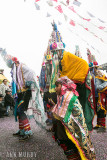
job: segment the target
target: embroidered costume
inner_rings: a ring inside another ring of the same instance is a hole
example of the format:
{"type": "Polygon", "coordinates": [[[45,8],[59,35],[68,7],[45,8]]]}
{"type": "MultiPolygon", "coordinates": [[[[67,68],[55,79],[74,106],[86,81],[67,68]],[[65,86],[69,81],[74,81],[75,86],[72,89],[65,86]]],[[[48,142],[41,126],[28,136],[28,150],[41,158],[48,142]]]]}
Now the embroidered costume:
{"type": "Polygon", "coordinates": [[[59,94],[57,98],[57,103],[53,109],[52,111],[55,118],[56,119],[57,119],[55,123],[54,124],[54,137],[55,139],[58,143],[64,150],[64,152],[66,155],[68,159],[72,159],[79,160],[79,159],[86,160],[95,160],[95,156],[94,149],[90,140],[90,138],[84,116],[82,107],[78,99],[79,94],[78,93],[76,90],[76,85],[71,80],[66,77],[62,77],[60,78],[56,81],[62,85],[60,96],[59,94]]]}

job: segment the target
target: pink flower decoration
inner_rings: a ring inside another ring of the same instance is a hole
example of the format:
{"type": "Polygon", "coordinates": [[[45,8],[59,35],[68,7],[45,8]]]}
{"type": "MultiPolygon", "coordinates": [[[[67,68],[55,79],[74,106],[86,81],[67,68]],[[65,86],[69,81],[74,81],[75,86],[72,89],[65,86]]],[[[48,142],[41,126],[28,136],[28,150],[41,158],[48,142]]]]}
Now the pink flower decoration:
{"type": "Polygon", "coordinates": [[[44,63],[43,61],[42,66],[45,66],[45,62],[44,63]]]}
{"type": "Polygon", "coordinates": [[[96,61],[92,63],[95,65],[99,65],[98,64],[96,61]]]}
{"type": "Polygon", "coordinates": [[[56,49],[57,47],[57,43],[54,42],[52,45],[52,49],[56,49]]]}

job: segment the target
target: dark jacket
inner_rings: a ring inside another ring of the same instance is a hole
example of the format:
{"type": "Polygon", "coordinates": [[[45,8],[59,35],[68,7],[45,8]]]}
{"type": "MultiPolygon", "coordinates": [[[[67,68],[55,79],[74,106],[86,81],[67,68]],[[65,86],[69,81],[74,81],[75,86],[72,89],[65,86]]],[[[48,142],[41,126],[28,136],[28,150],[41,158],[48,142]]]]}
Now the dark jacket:
{"type": "Polygon", "coordinates": [[[13,106],[14,108],[14,103],[15,105],[13,98],[10,96],[12,95],[6,94],[4,98],[4,104],[5,108],[7,106],[13,106]]]}

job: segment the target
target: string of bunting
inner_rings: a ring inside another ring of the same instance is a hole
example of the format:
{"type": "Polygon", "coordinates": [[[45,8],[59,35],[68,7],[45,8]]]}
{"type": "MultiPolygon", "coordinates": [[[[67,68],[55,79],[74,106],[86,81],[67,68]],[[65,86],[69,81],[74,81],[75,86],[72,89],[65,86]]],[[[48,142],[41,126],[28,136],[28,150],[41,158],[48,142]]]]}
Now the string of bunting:
{"type": "MultiPolygon", "coordinates": [[[[101,26],[103,25],[99,26],[98,26],[91,22],[91,19],[89,18],[85,18],[79,14],[75,11],[74,6],[70,6],[70,4],[75,5],[79,7],[81,6],[81,2],[80,2],[76,0],[73,1],[73,3],[69,2],[71,1],[69,0],[64,1],[66,0],[62,1],[64,0],[57,1],[59,0],[47,0],[49,1],[45,1],[47,2],[49,6],[54,6],[53,2],[58,2],[62,4],[67,7],[69,7],[67,8],[71,10],[76,14],[82,19],[86,21],[91,23],[93,25],[101,30],[102,30],[106,33],[107,33],[107,29],[106,26],[101,26]]],[[[91,13],[88,11],[85,12],[89,15],[88,16],[92,17],[91,18],[95,18],[100,22],[104,24],[105,23],[107,23],[107,22],[106,22],[101,19],[96,17],[91,13]]],[[[60,13],[64,13],[63,12],[61,5],[56,6],[56,9],[58,9],[60,13]]],[[[38,10],[38,6],[36,2],[39,2],[41,0],[35,0],[35,2],[38,10]]]]}
{"type": "Polygon", "coordinates": [[[63,13],[64,17],[64,18],[66,22],[69,21],[69,24],[73,26],[74,27],[77,25],[81,26],[83,28],[90,33],[95,37],[97,38],[102,42],[106,44],[107,44],[102,38],[98,36],[93,32],[89,30],[89,28],[83,26],[85,25],[83,25],[79,23],[78,23],[63,13]],[[69,20],[68,21],[68,19],[69,19],[69,20]]]}
{"type": "MultiPolygon", "coordinates": [[[[83,28],[90,33],[95,37],[97,38],[102,42],[106,44],[107,44],[101,37],[97,36],[94,32],[90,31],[90,29],[86,27],[85,27],[81,24],[75,22],[74,20],[70,19],[69,25],[70,23],[72,26],[76,26],[77,24],[81,26],[83,28]]],[[[61,14],[63,14],[66,21],[68,20],[68,16],[64,14],[64,12],[61,5],[58,5],[53,8],[57,9],[61,14]]],[[[91,19],[88,19],[84,18],[78,14],[77,14],[79,17],[88,22],[90,22],[91,19]]],[[[77,12],[75,11],[73,6],[71,6],[67,8],[71,9],[75,14],[77,12]]],[[[96,28],[100,28],[98,29],[102,30],[106,27],[100,26],[96,28]]],[[[49,5],[49,2],[53,2],[52,1],[48,1],[48,3],[49,5]]],[[[63,2],[63,3],[65,6],[66,4],[63,2]]],[[[62,2],[63,1],[60,2],[61,4],[62,2]]],[[[95,27],[97,26],[95,25],[94,25],[95,27]]],[[[54,6],[54,5],[53,4],[53,6],[54,6]]],[[[91,24],[92,24],[92,23],[91,22],[91,24]]],[[[105,32],[106,32],[106,31],[105,30],[105,32]]]]}
{"type": "MultiPolygon", "coordinates": [[[[90,23],[99,29],[106,33],[107,31],[103,29],[107,29],[106,28],[105,26],[98,26],[93,23],[92,23],[90,18],[85,18],[81,16],[81,15],[76,12],[73,6],[69,6],[68,8],[72,11],[79,17],[83,20],[84,20],[90,23]]],[[[94,18],[96,17],[94,16],[89,12],[87,10],[88,15],[94,18]]],[[[100,19],[97,19],[101,21],[100,22],[102,21],[100,19]]],[[[104,21],[101,22],[105,23],[104,22],[104,21]]]]}
{"type": "Polygon", "coordinates": [[[79,35],[72,30],[70,29],[72,28],[68,28],[68,30],[78,37],[83,41],[85,42],[87,46],[91,48],[95,51],[100,54],[100,51],[97,49],[96,49],[84,39],[79,35]]]}
{"type": "MultiPolygon", "coordinates": [[[[49,0],[45,2],[47,2],[47,3],[50,7],[54,7],[56,9],[64,16],[65,20],[66,21],[67,21],[69,17],[65,14],[64,13],[63,9],[61,4],[62,4],[70,9],[75,13],[77,13],[79,17],[88,22],[90,22],[90,19],[83,18],[82,16],[81,16],[75,11],[73,6],[69,6],[70,2],[70,0],[64,1],[59,1],[60,4],[56,6],[55,7],[54,3],[58,4],[55,2],[58,2],[58,0],[49,0]]],[[[75,22],[74,20],[70,19],[69,24],[73,26],[76,26],[77,24],[79,25],[87,31],[91,33],[92,34],[97,38],[98,38],[104,43],[105,43],[102,38],[99,37],[88,29],[89,28],[85,27],[81,24],[75,22]]],[[[97,51],[96,52],[100,53],[97,48],[96,50],[92,45],[88,45],[90,44],[85,40],[79,36],[80,35],[76,33],[72,30],[68,28],[72,33],[81,38],[82,41],[87,42],[85,43],[93,49],[97,51]]],[[[40,6],[36,3],[40,1],[41,0],[35,0],[36,5],[36,9],[39,10],[40,10],[40,6]]],[[[81,3],[78,2],[80,1],[76,2],[73,1],[73,4],[79,7],[80,7],[81,3]]],[[[95,17],[94,15],[87,11],[87,14],[91,16],[89,17],[95,17]]],[[[48,17],[52,16],[48,11],[46,17],[48,17]]],[[[98,20],[102,23],[107,23],[102,20],[98,18],[98,20]]],[[[59,19],[58,24],[59,25],[63,24],[62,23],[59,19]]],[[[104,28],[101,26],[99,26],[99,29],[103,30],[105,27],[104,28]]]]}
{"type": "MultiPolygon", "coordinates": [[[[64,18],[66,22],[68,19],[68,18],[71,20],[69,20],[69,24],[73,26],[76,26],[76,22],[75,21],[71,19],[65,14],[64,15],[63,10],[61,6],[62,5],[60,5],[56,6],[55,10],[56,9],[61,13],[63,13],[61,14],[65,17],[64,18]]],[[[69,32],[71,32],[77,36],[80,37],[81,40],[83,41],[89,46],[93,49],[95,50],[94,46],[93,48],[91,44],[90,46],[87,41],[83,39],[80,35],[74,32],[73,33],[73,29],[72,31],[70,27],[70,30],[69,28],[67,29],[71,31],[69,32]]],[[[59,1],[49,0],[48,0],[47,3],[50,7],[53,7],[55,5],[52,3],[57,2],[59,1]]],[[[103,38],[100,38],[92,32],[90,30],[90,33],[94,35],[94,36],[98,38],[103,42],[105,42],[101,39],[103,38]]],[[[61,1],[59,2],[63,4],[66,6],[70,3],[63,1],[65,2],[61,1]]],[[[79,25],[87,31],[89,31],[89,29],[85,27],[81,24],[77,24],[79,25]]],[[[47,16],[45,17],[49,17],[53,15],[51,15],[47,12],[47,16]]],[[[61,25],[63,23],[60,21],[58,21],[58,25],[61,25]]],[[[96,48],[96,52],[101,53],[97,50],[96,48]]]]}
{"type": "MultiPolygon", "coordinates": [[[[70,6],[70,4],[73,5],[75,5],[79,7],[81,6],[81,2],[80,2],[77,0],[73,0],[73,3],[69,0],[64,1],[66,0],[62,1],[64,0],[47,0],[49,1],[45,1],[47,2],[49,6],[54,6],[53,2],[58,2],[68,7],[68,9],[70,9],[75,13],[81,18],[84,20],[89,21],[87,22],[91,22],[91,20],[89,17],[88,19],[83,17],[75,11],[74,7],[72,6],[70,6]]],[[[99,18],[95,17],[95,15],[94,15],[88,11],[85,12],[92,18],[97,18],[95,19],[104,24],[106,24],[107,23],[107,22],[106,22],[103,20],[99,18]]],[[[106,29],[106,26],[98,26],[92,23],[93,25],[102,30],[106,29]]],[[[36,2],[42,1],[40,0],[35,0],[36,5],[37,3],[36,2]]],[[[105,31],[103,32],[107,32],[107,30],[105,31]]]]}

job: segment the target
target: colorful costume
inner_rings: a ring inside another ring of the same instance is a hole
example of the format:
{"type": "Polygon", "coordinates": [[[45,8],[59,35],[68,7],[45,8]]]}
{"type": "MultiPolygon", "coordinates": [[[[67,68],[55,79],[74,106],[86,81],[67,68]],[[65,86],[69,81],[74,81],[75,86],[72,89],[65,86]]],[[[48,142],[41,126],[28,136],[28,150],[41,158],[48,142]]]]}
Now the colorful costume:
{"type": "Polygon", "coordinates": [[[16,57],[13,57],[7,54],[8,53],[4,54],[1,53],[2,56],[6,63],[9,68],[12,68],[11,72],[12,80],[12,94],[15,100],[15,118],[16,122],[18,117],[19,122],[19,131],[13,135],[22,135],[22,141],[24,137],[28,137],[33,134],[32,133],[29,122],[28,117],[30,118],[33,117],[38,124],[42,127],[45,127],[46,125],[46,119],[47,119],[44,111],[43,100],[40,94],[39,84],[38,84],[36,75],[35,74],[35,73],[24,64],[20,63],[19,62],[16,57]]]}
{"type": "Polygon", "coordinates": [[[102,77],[98,75],[96,76],[95,77],[95,88],[97,89],[98,93],[97,106],[96,110],[97,116],[97,126],[100,127],[104,127],[104,128],[106,127],[106,123],[105,119],[107,110],[107,78],[103,75],[102,77]]]}
{"type": "Polygon", "coordinates": [[[53,30],[51,36],[51,38],[48,45],[47,51],[44,56],[44,60],[43,60],[41,73],[40,80],[40,87],[43,92],[49,91],[50,93],[55,92],[55,82],[59,77],[68,76],[68,78],[74,81],[77,85],[77,90],[79,93],[79,100],[83,108],[83,110],[86,121],[87,126],[89,131],[91,131],[93,127],[92,122],[94,115],[93,101],[92,94],[91,81],[89,73],[88,75],[89,69],[89,67],[87,62],[81,58],[76,56],[77,55],[80,56],[80,54],[78,49],[77,47],[76,54],[76,55],[75,55],[69,52],[64,51],[65,44],[63,43],[61,35],[57,28],[56,24],[54,22],[53,25],[53,30]],[[51,64],[51,68],[50,66],[47,70],[47,63],[51,64]],[[47,81],[47,74],[48,76],[48,84],[47,81]],[[43,73],[43,69],[45,70],[43,73]]]}
{"type": "Polygon", "coordinates": [[[57,103],[53,109],[52,111],[54,116],[57,120],[55,123],[55,132],[54,137],[62,148],[64,149],[64,153],[65,153],[68,159],[73,159],[78,160],[82,159],[83,160],[94,160],[95,158],[94,148],[93,148],[88,132],[87,125],[86,125],[84,116],[81,104],[79,103],[78,96],[78,92],[74,89],[76,89],[76,85],[71,80],[66,77],[62,77],[57,80],[57,82],[60,82],[62,86],[61,90],[61,94],[57,97],[57,103]],[[80,152],[80,156],[79,154],[80,152]]]}
{"type": "Polygon", "coordinates": [[[92,79],[91,81],[92,83],[93,99],[95,111],[97,115],[97,124],[94,128],[94,129],[98,129],[98,132],[106,131],[105,127],[106,127],[105,119],[106,115],[107,107],[107,80],[106,76],[99,71],[98,63],[97,62],[94,55],[91,55],[91,53],[89,49],[88,48],[87,52],[90,69],[90,73],[91,71],[92,79]]]}
{"type": "Polygon", "coordinates": [[[52,122],[51,110],[54,105],[55,105],[56,101],[55,84],[56,80],[58,79],[60,75],[60,71],[59,67],[60,59],[62,58],[64,47],[64,43],[62,42],[62,38],[59,32],[55,23],[53,21],[52,27],[53,25],[53,30],[51,35],[51,39],[50,39],[48,44],[47,51],[45,52],[40,76],[39,81],[41,93],[43,93],[44,105],[46,113],[47,111],[48,120],[46,121],[51,122],[52,122]],[[50,97],[46,98],[48,94],[48,96],[50,97]],[[54,94],[54,98],[53,96],[54,94]]]}
{"type": "Polygon", "coordinates": [[[78,57],[74,55],[69,52],[64,51],[63,53],[63,57],[61,61],[62,70],[61,71],[60,77],[67,76],[68,76],[68,78],[74,81],[77,85],[77,90],[79,94],[79,100],[81,105],[82,105],[85,118],[87,126],[89,131],[91,131],[93,127],[92,122],[94,115],[93,101],[92,97],[92,93],[91,82],[90,75],[88,74],[89,68],[88,63],[84,60],[83,59],[78,57]]]}
{"type": "MultiPolygon", "coordinates": [[[[36,76],[35,76],[34,72],[25,65],[21,63],[20,63],[18,67],[16,69],[15,63],[12,69],[12,73],[13,81],[12,85],[13,89],[13,95],[16,96],[14,95],[18,94],[18,98],[16,102],[16,109],[17,109],[15,113],[16,113],[16,117],[18,112],[19,119],[20,121],[20,118],[19,113],[22,112],[22,107],[24,112],[25,109],[27,111],[27,115],[31,117],[32,115],[35,118],[36,122],[42,125],[43,126],[45,126],[46,117],[44,113],[43,102],[43,101],[39,92],[39,87],[36,80],[36,76]],[[17,103],[18,101],[18,105],[17,107],[17,103]],[[16,74],[16,78],[15,76],[16,74]]],[[[24,115],[26,114],[24,113],[23,113],[24,115]]],[[[26,119],[25,117],[24,120],[26,119]]],[[[22,114],[21,115],[22,117],[22,114]]],[[[21,123],[22,125],[22,122],[21,123]]],[[[25,124],[24,125],[25,127],[25,124]]]]}

